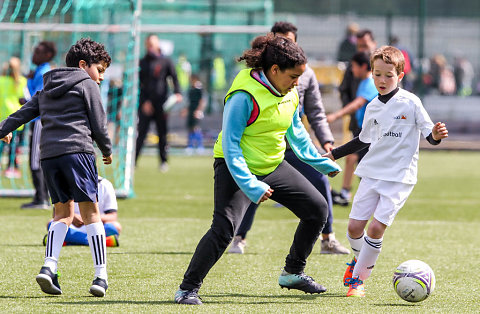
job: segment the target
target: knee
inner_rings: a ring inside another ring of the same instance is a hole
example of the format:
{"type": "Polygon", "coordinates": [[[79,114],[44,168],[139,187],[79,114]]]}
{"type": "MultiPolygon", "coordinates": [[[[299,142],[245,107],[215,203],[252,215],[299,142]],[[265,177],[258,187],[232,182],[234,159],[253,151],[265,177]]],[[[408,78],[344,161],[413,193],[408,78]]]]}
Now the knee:
{"type": "Polygon", "coordinates": [[[368,228],[368,232],[367,232],[369,237],[375,239],[379,239],[383,237],[385,231],[387,226],[384,224],[374,219],[370,224],[368,228]]]}
{"type": "MultiPolygon", "coordinates": [[[[73,217],[69,216],[61,215],[57,215],[55,212],[55,216],[52,222],[55,221],[60,221],[64,223],[68,226],[70,226],[71,225],[73,221],[73,217]]],[[[51,222],[48,223],[48,229],[50,226],[51,222]]]]}
{"type": "Polygon", "coordinates": [[[233,224],[229,223],[222,223],[224,224],[216,223],[214,222],[212,225],[211,230],[217,239],[222,245],[227,246],[233,239],[234,235],[234,231],[235,229],[233,224]]]}
{"type": "Polygon", "coordinates": [[[320,199],[316,201],[314,206],[311,206],[312,209],[310,215],[309,220],[312,221],[316,222],[321,225],[323,225],[326,223],[328,216],[328,206],[326,202],[323,198],[320,198],[320,199]]]}
{"type": "Polygon", "coordinates": [[[348,234],[350,237],[356,239],[362,236],[364,232],[363,228],[360,227],[354,224],[349,223],[347,228],[348,234]]]}

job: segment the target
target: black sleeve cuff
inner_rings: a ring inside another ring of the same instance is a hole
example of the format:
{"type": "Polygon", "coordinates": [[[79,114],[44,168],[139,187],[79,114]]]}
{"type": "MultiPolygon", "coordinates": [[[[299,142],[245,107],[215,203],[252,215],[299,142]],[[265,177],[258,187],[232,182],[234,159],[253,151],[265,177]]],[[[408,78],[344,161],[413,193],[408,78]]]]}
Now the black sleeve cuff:
{"type": "Polygon", "coordinates": [[[354,153],[370,146],[370,144],[369,143],[365,143],[360,140],[358,136],[352,140],[347,143],[332,150],[332,155],[334,159],[338,159],[350,154],[354,153]]]}
{"type": "Polygon", "coordinates": [[[430,133],[426,138],[427,141],[432,145],[437,145],[441,143],[441,139],[439,140],[438,141],[433,138],[432,133],[430,133]]]}

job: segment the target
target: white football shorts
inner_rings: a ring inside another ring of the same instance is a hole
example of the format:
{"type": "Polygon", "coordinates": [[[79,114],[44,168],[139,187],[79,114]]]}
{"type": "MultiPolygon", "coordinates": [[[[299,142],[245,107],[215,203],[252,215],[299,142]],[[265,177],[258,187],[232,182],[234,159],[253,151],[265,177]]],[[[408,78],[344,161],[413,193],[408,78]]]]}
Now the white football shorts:
{"type": "Polygon", "coordinates": [[[386,181],[364,177],[361,180],[357,191],[354,197],[351,212],[349,217],[356,220],[369,220],[372,215],[376,219],[380,222],[388,226],[392,224],[395,217],[404,204],[414,188],[414,184],[407,184],[398,182],[386,181]]]}

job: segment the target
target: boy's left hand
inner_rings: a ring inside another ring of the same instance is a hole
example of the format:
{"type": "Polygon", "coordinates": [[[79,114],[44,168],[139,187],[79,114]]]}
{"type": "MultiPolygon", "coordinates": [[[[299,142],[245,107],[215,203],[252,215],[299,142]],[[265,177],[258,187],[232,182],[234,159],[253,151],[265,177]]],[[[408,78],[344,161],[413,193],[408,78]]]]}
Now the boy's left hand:
{"type": "Polygon", "coordinates": [[[8,144],[10,144],[12,137],[12,133],[7,134],[4,138],[2,138],[0,139],[8,144]]]}
{"type": "Polygon", "coordinates": [[[103,156],[103,161],[105,165],[111,164],[112,162],[112,155],[108,156],[103,156]]]}
{"type": "Polygon", "coordinates": [[[448,131],[444,123],[440,122],[437,122],[432,129],[432,136],[434,140],[438,141],[444,138],[448,137],[448,131]]]}

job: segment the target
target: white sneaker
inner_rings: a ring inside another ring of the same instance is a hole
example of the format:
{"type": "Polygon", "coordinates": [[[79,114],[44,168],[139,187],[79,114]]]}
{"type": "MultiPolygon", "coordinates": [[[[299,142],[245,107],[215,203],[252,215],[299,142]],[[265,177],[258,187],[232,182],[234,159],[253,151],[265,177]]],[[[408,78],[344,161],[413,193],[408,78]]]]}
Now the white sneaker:
{"type": "Polygon", "coordinates": [[[246,245],[246,239],[242,239],[242,237],[240,236],[235,236],[233,241],[228,252],[228,253],[239,254],[244,254],[244,252],[246,245]]]}
{"type": "Polygon", "coordinates": [[[350,254],[350,250],[346,248],[336,239],[335,238],[334,234],[332,233],[333,234],[329,234],[329,238],[321,241],[321,254],[350,254]]]}
{"type": "Polygon", "coordinates": [[[340,192],[340,195],[341,197],[349,202],[351,198],[351,194],[350,190],[348,190],[344,188],[342,188],[340,192]]]}
{"type": "Polygon", "coordinates": [[[168,172],[169,168],[168,164],[166,163],[168,162],[163,162],[160,166],[160,170],[163,174],[164,173],[168,172]]]}

